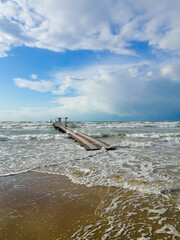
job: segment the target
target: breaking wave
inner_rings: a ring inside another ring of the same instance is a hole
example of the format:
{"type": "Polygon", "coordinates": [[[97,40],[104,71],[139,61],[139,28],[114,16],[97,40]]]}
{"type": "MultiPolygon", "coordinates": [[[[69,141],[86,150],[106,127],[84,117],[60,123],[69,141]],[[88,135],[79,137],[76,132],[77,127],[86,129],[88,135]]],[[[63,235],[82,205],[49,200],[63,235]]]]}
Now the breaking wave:
{"type": "Polygon", "coordinates": [[[10,136],[0,135],[0,141],[22,141],[26,140],[24,141],[35,140],[57,140],[61,139],[70,138],[66,135],[56,134],[25,134],[21,135],[14,135],[10,136]]]}

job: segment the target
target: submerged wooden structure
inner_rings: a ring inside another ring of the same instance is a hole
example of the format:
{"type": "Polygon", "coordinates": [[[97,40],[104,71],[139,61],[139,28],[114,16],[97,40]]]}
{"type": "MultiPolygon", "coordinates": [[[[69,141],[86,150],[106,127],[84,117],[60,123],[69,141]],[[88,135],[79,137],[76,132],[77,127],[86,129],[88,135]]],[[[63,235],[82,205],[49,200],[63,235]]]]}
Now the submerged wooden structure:
{"type": "Polygon", "coordinates": [[[65,122],[64,127],[61,121],[61,118],[59,118],[58,121],[53,122],[53,125],[55,129],[67,134],[73,139],[77,142],[87,150],[99,150],[103,148],[107,150],[113,150],[116,148],[111,146],[110,145],[98,140],[94,138],[89,136],[89,135],[79,132],[73,130],[67,127],[67,118],[65,118],[65,122]]]}

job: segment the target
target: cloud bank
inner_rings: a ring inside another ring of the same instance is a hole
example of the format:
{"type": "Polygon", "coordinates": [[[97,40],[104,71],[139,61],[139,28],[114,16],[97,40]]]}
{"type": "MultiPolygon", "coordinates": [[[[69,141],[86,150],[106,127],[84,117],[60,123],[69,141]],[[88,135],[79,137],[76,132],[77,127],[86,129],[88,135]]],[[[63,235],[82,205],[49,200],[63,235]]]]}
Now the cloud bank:
{"type": "Polygon", "coordinates": [[[115,116],[115,119],[146,119],[158,119],[161,115],[162,119],[170,117],[175,113],[180,113],[180,93],[180,84],[178,83],[179,79],[177,77],[180,65],[179,62],[168,63],[161,67],[152,65],[146,62],[137,64],[115,65],[108,66],[106,65],[92,66],[82,70],[70,72],[58,72],[54,75],[54,79],[52,82],[38,81],[32,81],[21,79],[13,79],[18,87],[25,87],[37,91],[50,91],[54,98],[53,103],[57,106],[48,111],[54,113],[55,109],[63,115],[69,114],[71,118],[76,119],[77,117],[82,118],[85,116],[90,118],[103,116],[115,116]]]}
{"type": "Polygon", "coordinates": [[[112,1],[106,0],[78,0],[74,1],[70,0],[28,0],[24,1],[18,0],[13,1],[9,0],[4,1],[0,0],[0,56],[3,57],[7,55],[9,50],[13,47],[20,46],[37,47],[59,52],[64,51],[67,49],[72,50],[86,49],[91,50],[104,50],[106,49],[119,54],[135,54],[134,50],[130,50],[131,41],[147,41],[149,45],[157,49],[176,52],[176,54],[180,54],[180,20],[179,16],[180,8],[179,0],[159,0],[157,5],[157,0],[144,1],[142,0],[116,0],[112,1]]]}

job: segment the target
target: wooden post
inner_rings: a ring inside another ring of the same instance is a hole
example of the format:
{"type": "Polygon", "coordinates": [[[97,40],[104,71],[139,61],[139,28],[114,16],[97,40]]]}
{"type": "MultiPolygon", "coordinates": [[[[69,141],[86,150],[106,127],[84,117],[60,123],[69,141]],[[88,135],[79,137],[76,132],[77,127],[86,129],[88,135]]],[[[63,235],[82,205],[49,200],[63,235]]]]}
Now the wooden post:
{"type": "Polygon", "coordinates": [[[67,127],[67,121],[68,117],[65,117],[65,127],[67,127]]]}
{"type": "Polygon", "coordinates": [[[58,121],[60,124],[61,122],[61,118],[59,116],[58,121]]]}

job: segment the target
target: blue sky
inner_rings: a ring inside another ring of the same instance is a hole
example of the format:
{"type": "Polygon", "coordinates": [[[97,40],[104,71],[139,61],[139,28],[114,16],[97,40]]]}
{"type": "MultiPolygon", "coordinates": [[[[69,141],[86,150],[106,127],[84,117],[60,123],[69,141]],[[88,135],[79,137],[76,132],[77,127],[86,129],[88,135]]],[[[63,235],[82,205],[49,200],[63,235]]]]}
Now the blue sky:
{"type": "Polygon", "coordinates": [[[153,120],[180,120],[180,19],[179,15],[180,9],[180,0],[158,0],[158,6],[156,0],[145,1],[141,0],[95,0],[65,0],[0,0],[0,120],[49,120],[55,117],[68,115],[71,120],[153,120]]]}

